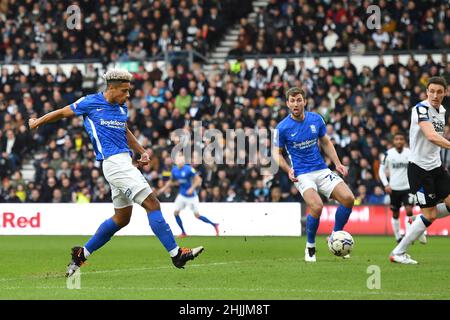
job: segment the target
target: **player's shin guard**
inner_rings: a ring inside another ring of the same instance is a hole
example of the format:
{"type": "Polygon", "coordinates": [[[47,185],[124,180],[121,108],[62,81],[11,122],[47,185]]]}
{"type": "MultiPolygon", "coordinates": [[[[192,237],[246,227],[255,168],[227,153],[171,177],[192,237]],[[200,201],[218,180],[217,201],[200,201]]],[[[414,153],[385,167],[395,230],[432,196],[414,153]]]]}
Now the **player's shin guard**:
{"type": "Polygon", "coordinates": [[[160,210],[156,210],[147,213],[149,224],[153,232],[158,238],[163,245],[173,258],[178,252],[178,248],[171,230],[169,226],[166,222],[160,210]]]}
{"type": "Polygon", "coordinates": [[[431,222],[426,219],[423,215],[419,215],[414,221],[409,230],[405,235],[403,239],[392,252],[395,255],[402,254],[406,252],[408,247],[412,244],[411,243],[418,239],[421,234],[425,231],[427,227],[431,225],[431,222]]]}
{"type": "Polygon", "coordinates": [[[446,206],[446,204],[445,203],[441,203],[437,205],[437,218],[442,218],[447,216],[450,215],[450,207],[446,206]]]}
{"type": "MultiPolygon", "coordinates": [[[[102,223],[96,232],[84,246],[87,251],[91,254],[107,243],[116,232],[121,229],[113,220],[111,217],[102,223]]],[[[87,256],[85,251],[86,258],[87,256]]]]}
{"type": "Polygon", "coordinates": [[[342,205],[340,205],[337,210],[335,216],[335,224],[333,230],[334,231],[338,231],[343,230],[343,229],[349,218],[352,211],[352,208],[348,208],[342,205]]]}
{"type": "Polygon", "coordinates": [[[316,218],[309,214],[307,217],[306,222],[307,243],[307,247],[314,247],[315,245],[315,239],[318,227],[320,222],[320,218],[316,218]]]}

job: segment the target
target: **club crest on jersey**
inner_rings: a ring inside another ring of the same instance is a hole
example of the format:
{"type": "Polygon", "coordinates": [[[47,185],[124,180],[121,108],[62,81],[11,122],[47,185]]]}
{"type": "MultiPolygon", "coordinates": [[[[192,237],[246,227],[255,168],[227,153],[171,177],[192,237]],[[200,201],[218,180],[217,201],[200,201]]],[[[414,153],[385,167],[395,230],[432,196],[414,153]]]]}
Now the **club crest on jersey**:
{"type": "Polygon", "coordinates": [[[314,125],[310,125],[311,131],[312,133],[316,133],[316,126],[314,125]]]}

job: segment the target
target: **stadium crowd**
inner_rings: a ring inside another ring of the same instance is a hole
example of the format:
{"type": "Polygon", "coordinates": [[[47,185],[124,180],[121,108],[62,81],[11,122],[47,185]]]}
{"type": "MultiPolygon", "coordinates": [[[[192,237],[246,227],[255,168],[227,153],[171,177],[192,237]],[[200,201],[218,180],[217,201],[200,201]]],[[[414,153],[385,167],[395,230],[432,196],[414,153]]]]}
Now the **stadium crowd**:
{"type": "MultiPolygon", "coordinates": [[[[25,74],[18,64],[10,71],[3,66],[0,76],[0,202],[111,202],[109,187],[103,176],[80,118],[59,121],[30,132],[26,125],[28,119],[70,104],[83,95],[103,90],[98,84],[99,72],[91,65],[82,73],[75,65],[67,75],[59,66],[54,74],[47,69],[39,73],[34,65],[45,60],[100,59],[105,67],[109,62],[144,61],[166,51],[193,48],[202,53],[210,51],[226,28],[239,19],[241,23],[239,45],[232,54],[290,54],[312,56],[316,53],[343,52],[357,53],[403,49],[449,49],[450,11],[443,1],[380,1],[383,27],[380,31],[369,32],[361,22],[369,1],[270,0],[267,8],[261,8],[254,26],[243,17],[251,10],[251,1],[168,0],[164,1],[78,0],[82,15],[81,29],[68,29],[65,23],[68,13],[60,15],[72,3],[68,1],[45,1],[42,6],[37,2],[22,0],[0,1],[0,59],[3,63],[30,63],[30,72],[25,74]],[[22,176],[23,165],[31,161],[36,169],[32,181],[25,181],[22,176]]],[[[377,175],[381,156],[391,145],[391,136],[398,131],[408,132],[411,106],[424,98],[424,87],[429,77],[441,74],[450,81],[450,65],[445,53],[437,63],[430,57],[421,65],[411,57],[406,65],[402,65],[395,54],[393,64],[385,65],[382,57],[375,68],[364,67],[359,73],[349,60],[337,68],[330,62],[323,66],[316,57],[314,66],[308,69],[302,60],[298,63],[288,59],[285,70],[278,70],[269,56],[267,69],[257,63],[249,69],[244,60],[232,65],[217,66],[207,77],[198,65],[189,70],[184,64],[175,65],[166,72],[158,68],[156,63],[147,71],[142,64],[134,74],[133,91],[129,100],[129,126],[139,140],[152,154],[152,163],[141,169],[154,189],[160,188],[169,177],[172,163],[170,153],[176,141],[172,131],[183,128],[190,132],[198,122],[206,129],[254,129],[275,128],[276,124],[288,114],[284,99],[286,88],[300,85],[307,93],[309,110],[321,113],[327,124],[327,130],[343,163],[350,169],[347,181],[357,198],[357,203],[382,203],[387,199],[377,175]]],[[[251,164],[248,158],[245,164],[206,164],[194,165],[203,178],[200,201],[298,201],[302,198],[283,171],[274,175],[261,175],[262,166],[251,164]]],[[[169,189],[158,197],[163,201],[173,201],[177,190],[169,189]]],[[[450,156],[445,153],[443,158],[449,167],[450,156]]],[[[445,134],[450,135],[448,125],[445,134]]]]}
{"type": "MultiPolygon", "coordinates": [[[[327,124],[327,130],[344,165],[349,168],[348,183],[356,195],[357,203],[384,203],[385,195],[377,174],[381,156],[390,146],[392,135],[398,131],[408,132],[411,106],[425,98],[424,87],[429,77],[441,74],[450,81],[450,64],[443,53],[441,62],[436,62],[430,57],[421,66],[411,57],[406,65],[401,64],[395,55],[393,64],[385,65],[382,56],[375,68],[364,67],[359,74],[349,59],[339,68],[330,63],[323,67],[316,58],[314,67],[308,70],[301,59],[297,65],[288,60],[285,70],[279,70],[272,65],[265,69],[256,62],[253,68],[247,68],[244,60],[237,69],[226,62],[223,71],[216,69],[207,78],[199,66],[187,71],[182,64],[170,69],[165,77],[154,63],[151,72],[143,69],[134,75],[133,91],[129,100],[129,126],[139,140],[152,154],[152,163],[141,169],[153,188],[159,189],[170,176],[170,170],[173,163],[169,154],[177,141],[173,134],[173,130],[184,128],[192,132],[193,127],[199,120],[204,128],[221,130],[242,128],[246,130],[251,129],[275,128],[276,124],[288,114],[284,99],[284,91],[291,86],[300,86],[307,92],[308,110],[320,113],[327,124]]],[[[40,74],[33,67],[26,76],[17,65],[10,74],[4,67],[0,77],[0,175],[2,179],[0,201],[19,202],[95,202],[110,201],[109,187],[102,175],[100,162],[96,162],[90,142],[83,128],[83,120],[77,117],[49,124],[31,133],[26,126],[29,116],[38,116],[69,104],[82,95],[103,89],[96,86],[95,75],[80,72],[75,66],[69,75],[62,74],[62,69],[53,74],[47,70],[40,74]],[[20,170],[23,163],[31,159],[36,170],[33,181],[24,181],[20,170]]],[[[194,165],[203,178],[200,201],[301,201],[301,197],[284,172],[272,175],[261,175],[261,166],[252,164],[247,160],[245,164],[206,164],[194,165]]],[[[174,200],[176,190],[170,189],[160,196],[162,201],[174,200]]],[[[450,131],[447,125],[446,134],[450,139],[450,131]]],[[[450,156],[445,155],[448,167],[450,156]]]]}
{"type": "Polygon", "coordinates": [[[450,49],[450,8],[447,1],[443,0],[429,1],[391,1],[381,0],[376,2],[360,0],[351,1],[347,0],[340,1],[302,0],[270,0],[268,6],[260,8],[254,25],[248,23],[245,19],[241,19],[241,26],[239,34],[239,43],[229,52],[230,56],[268,54],[294,54],[306,56],[321,54],[339,53],[362,54],[366,52],[382,52],[400,50],[450,49]],[[380,11],[368,7],[375,3],[380,11]],[[381,28],[374,27],[378,22],[378,18],[381,28]]]}
{"type": "Polygon", "coordinates": [[[220,1],[202,0],[129,1],[123,0],[103,0],[99,1],[81,0],[76,2],[51,0],[43,1],[12,0],[0,2],[0,61],[5,63],[30,61],[34,63],[51,60],[101,59],[105,65],[111,62],[135,60],[141,61],[158,56],[161,52],[193,49],[204,55],[216,45],[222,33],[232,24],[252,11],[251,0],[224,0],[220,1]],[[77,19],[74,4],[77,3],[81,19],[77,19]]]}

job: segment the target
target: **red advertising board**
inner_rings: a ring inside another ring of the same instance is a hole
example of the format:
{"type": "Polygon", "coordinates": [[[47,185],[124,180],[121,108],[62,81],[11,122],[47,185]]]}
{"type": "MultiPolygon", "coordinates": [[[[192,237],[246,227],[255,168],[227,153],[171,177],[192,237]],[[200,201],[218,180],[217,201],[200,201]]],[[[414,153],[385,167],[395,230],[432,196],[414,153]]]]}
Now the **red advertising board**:
{"type": "MultiPolygon", "coordinates": [[[[355,206],[347,224],[344,229],[352,234],[379,235],[392,235],[393,233],[391,223],[392,212],[388,206],[355,206]]],[[[333,228],[335,219],[335,213],[337,209],[337,206],[324,206],[321,217],[318,234],[330,234],[333,228]]],[[[427,230],[427,235],[439,235],[448,236],[450,229],[450,217],[436,220],[427,230]]],[[[404,233],[405,227],[405,212],[403,208],[400,213],[401,232],[404,233]]],[[[414,216],[420,213],[420,207],[414,207],[414,216]]]]}

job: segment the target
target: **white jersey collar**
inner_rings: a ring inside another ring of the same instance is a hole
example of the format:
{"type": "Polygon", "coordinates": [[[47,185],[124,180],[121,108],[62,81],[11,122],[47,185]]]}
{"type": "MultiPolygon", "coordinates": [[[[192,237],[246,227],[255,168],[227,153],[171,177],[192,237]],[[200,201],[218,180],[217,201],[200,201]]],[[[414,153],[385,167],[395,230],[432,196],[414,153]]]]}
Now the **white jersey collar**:
{"type": "MultiPolygon", "coordinates": [[[[429,100],[424,100],[420,102],[420,104],[428,107],[433,108],[429,102],[427,101],[429,100]]],[[[443,106],[442,103],[439,107],[439,111],[437,112],[441,113],[444,112],[445,114],[446,110],[443,106]]]]}

